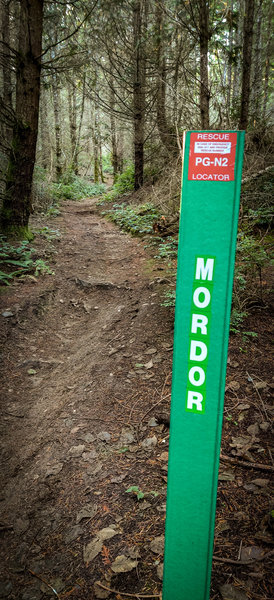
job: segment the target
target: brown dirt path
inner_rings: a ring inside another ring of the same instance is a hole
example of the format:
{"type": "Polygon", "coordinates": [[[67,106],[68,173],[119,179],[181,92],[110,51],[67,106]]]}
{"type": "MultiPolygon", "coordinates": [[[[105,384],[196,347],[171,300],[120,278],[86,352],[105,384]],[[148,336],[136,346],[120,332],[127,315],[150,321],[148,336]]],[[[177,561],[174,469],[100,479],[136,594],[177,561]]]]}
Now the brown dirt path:
{"type": "MultiPolygon", "coordinates": [[[[142,242],[123,233],[100,217],[94,200],[64,203],[61,215],[47,224],[61,230],[61,239],[54,241],[55,253],[53,257],[55,274],[14,284],[1,295],[1,441],[2,475],[0,498],[0,534],[2,538],[0,597],[12,600],[43,600],[49,597],[65,600],[122,599],[119,595],[94,587],[96,581],[120,591],[156,595],[160,593],[165,512],[170,388],[173,333],[173,315],[160,305],[163,271],[147,258],[142,242]],[[140,501],[126,489],[136,485],[146,496],[140,501]],[[12,316],[2,316],[8,310],[12,316]]],[[[270,431],[271,410],[270,397],[273,386],[270,369],[271,332],[269,314],[250,316],[249,329],[258,331],[259,337],[239,350],[238,338],[231,338],[223,435],[223,452],[237,462],[222,462],[217,507],[215,554],[219,560],[214,561],[211,600],[221,600],[220,584],[228,585],[224,593],[245,600],[270,599],[269,582],[270,562],[261,558],[270,551],[272,525],[269,521],[271,472],[239,467],[238,460],[271,464],[270,431]],[[235,565],[242,551],[259,559],[258,563],[235,565]]]]}
{"type": "MultiPolygon", "coordinates": [[[[15,285],[2,298],[1,312],[8,308],[13,313],[12,317],[3,319],[5,356],[2,369],[3,385],[2,455],[1,522],[5,532],[5,547],[4,580],[11,594],[7,597],[39,600],[47,590],[24,569],[30,568],[64,593],[77,585],[72,598],[93,598],[93,584],[104,564],[100,556],[85,573],[82,553],[84,544],[102,527],[124,518],[124,512],[132,503],[132,498],[123,492],[132,484],[143,485],[136,472],[140,458],[149,456],[153,446],[146,451],[136,446],[138,441],[133,426],[141,420],[143,407],[145,412],[161,398],[162,387],[170,368],[169,336],[172,344],[172,320],[155,302],[156,292],[151,284],[152,275],[145,274],[146,260],[141,242],[124,234],[96,214],[94,199],[78,203],[68,202],[63,206],[62,215],[53,221],[62,231],[61,241],[55,244],[58,252],[54,277],[46,276],[35,283],[28,281],[15,285]],[[92,503],[96,507],[89,518],[76,522],[79,511],[92,503]],[[131,448],[130,466],[136,473],[131,476],[125,448],[131,448]],[[163,313],[159,332],[159,311],[163,313]],[[168,357],[162,369],[163,354],[168,357]],[[137,363],[148,366],[135,368],[137,363]]],[[[111,559],[121,552],[116,538],[116,550],[111,559]]],[[[153,437],[150,428],[142,438],[153,437]]],[[[163,425],[157,428],[160,434],[163,425]]]]}

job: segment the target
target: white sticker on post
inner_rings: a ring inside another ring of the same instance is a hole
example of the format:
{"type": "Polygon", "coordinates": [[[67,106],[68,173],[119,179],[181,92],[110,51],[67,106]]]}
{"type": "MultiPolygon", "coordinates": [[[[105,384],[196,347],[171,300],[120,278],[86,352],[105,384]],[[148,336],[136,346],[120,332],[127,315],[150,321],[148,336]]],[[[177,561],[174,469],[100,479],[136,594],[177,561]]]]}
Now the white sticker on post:
{"type": "Polygon", "coordinates": [[[194,153],[207,153],[226,154],[230,154],[231,152],[231,142],[202,142],[196,141],[195,144],[194,149],[194,153]]]}

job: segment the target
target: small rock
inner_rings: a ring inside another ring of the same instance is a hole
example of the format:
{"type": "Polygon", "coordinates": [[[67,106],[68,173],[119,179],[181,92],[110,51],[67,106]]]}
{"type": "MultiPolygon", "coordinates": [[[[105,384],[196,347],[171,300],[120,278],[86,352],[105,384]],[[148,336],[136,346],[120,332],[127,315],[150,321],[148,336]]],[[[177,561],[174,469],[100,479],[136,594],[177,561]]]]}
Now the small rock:
{"type": "Polygon", "coordinates": [[[268,386],[267,382],[260,381],[256,381],[255,383],[254,381],[254,387],[258,390],[262,389],[266,389],[268,386]]]}
{"type": "Polygon", "coordinates": [[[98,439],[107,443],[109,443],[111,439],[111,435],[107,432],[103,432],[105,431],[101,432],[97,435],[98,439]]]}
{"type": "Polygon", "coordinates": [[[168,456],[169,456],[168,452],[163,452],[159,455],[158,459],[159,457],[159,461],[160,460],[164,462],[167,462],[168,460],[168,456]]]}
{"type": "Polygon", "coordinates": [[[158,426],[158,423],[156,419],[154,418],[156,417],[152,417],[148,422],[148,426],[150,427],[154,427],[158,426]]]}
{"type": "Polygon", "coordinates": [[[225,584],[219,588],[223,600],[248,600],[248,598],[246,594],[233,586],[230,584],[225,584]]]}
{"type": "Polygon", "coordinates": [[[79,524],[81,521],[82,520],[86,518],[92,519],[96,514],[98,509],[97,505],[90,504],[86,504],[77,514],[76,520],[76,524],[79,524]]]}
{"type": "Polygon", "coordinates": [[[227,471],[225,472],[219,473],[218,478],[219,481],[234,481],[235,479],[235,473],[234,475],[233,471],[227,471]]]}
{"type": "Polygon", "coordinates": [[[157,444],[157,437],[155,436],[151,436],[153,437],[149,437],[142,441],[141,445],[143,449],[148,450],[152,450],[157,444]]]}
{"type": "Polygon", "coordinates": [[[247,428],[247,431],[250,435],[255,436],[259,433],[259,427],[258,423],[255,423],[251,425],[247,428]]]}
{"type": "Polygon", "coordinates": [[[75,446],[71,447],[68,451],[68,455],[69,453],[70,457],[76,458],[80,457],[83,453],[85,449],[85,446],[83,445],[77,445],[79,446],[75,446]]]}
{"type": "Polygon", "coordinates": [[[269,479],[258,478],[253,480],[252,480],[251,484],[252,483],[257,486],[260,487],[266,487],[269,483],[269,479]]]}
{"type": "Polygon", "coordinates": [[[3,312],[2,315],[2,316],[6,318],[14,316],[14,315],[11,311],[7,310],[3,312]]]}
{"type": "Polygon", "coordinates": [[[150,549],[151,549],[153,553],[163,555],[164,553],[164,535],[160,536],[159,536],[153,539],[150,544],[150,549]]]}
{"type": "Polygon", "coordinates": [[[157,349],[155,348],[151,348],[147,349],[145,352],[144,350],[144,354],[149,355],[151,355],[157,353],[157,349]]]}
{"type": "Polygon", "coordinates": [[[87,443],[92,443],[94,442],[96,438],[93,434],[89,433],[80,433],[82,434],[78,434],[77,438],[80,439],[81,439],[87,443]]]}
{"type": "Polygon", "coordinates": [[[56,475],[61,472],[61,471],[63,467],[63,463],[59,462],[61,463],[57,463],[51,466],[47,469],[46,474],[45,476],[47,477],[52,475],[56,475]]]}
{"type": "Polygon", "coordinates": [[[267,422],[262,422],[259,426],[261,430],[265,432],[268,431],[269,427],[270,429],[270,423],[266,421],[267,422]]]}
{"type": "Polygon", "coordinates": [[[94,461],[94,460],[97,456],[97,452],[94,450],[89,451],[91,452],[83,452],[82,457],[85,462],[90,462],[94,461]]]}
{"type": "Polygon", "coordinates": [[[132,571],[133,569],[137,567],[138,563],[138,561],[127,557],[123,555],[119,555],[112,564],[111,566],[111,570],[115,573],[123,573],[132,571]]]}
{"type": "Polygon", "coordinates": [[[119,444],[123,445],[121,446],[126,446],[135,442],[136,440],[136,439],[134,435],[131,430],[126,429],[122,429],[122,432],[119,440],[119,444]]]}
{"type": "Polygon", "coordinates": [[[240,403],[237,407],[238,410],[246,410],[250,408],[250,404],[246,403],[240,403]]]}
{"type": "Polygon", "coordinates": [[[157,567],[157,575],[160,580],[163,580],[163,565],[164,567],[163,563],[160,563],[157,567]]]}

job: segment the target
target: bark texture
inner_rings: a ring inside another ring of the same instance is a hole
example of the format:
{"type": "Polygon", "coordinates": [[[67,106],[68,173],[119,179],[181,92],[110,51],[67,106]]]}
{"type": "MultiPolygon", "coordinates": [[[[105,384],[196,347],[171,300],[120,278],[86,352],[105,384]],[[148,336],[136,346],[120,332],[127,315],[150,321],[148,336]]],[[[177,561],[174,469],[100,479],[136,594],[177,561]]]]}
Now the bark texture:
{"type": "Polygon", "coordinates": [[[43,0],[21,0],[19,37],[16,78],[16,121],[13,129],[12,144],[9,160],[6,183],[6,187],[1,214],[1,226],[4,231],[9,230],[19,231],[27,228],[31,209],[31,192],[33,171],[34,167],[38,126],[39,107],[42,33],[43,11],[43,0]]]}
{"type": "Polygon", "coordinates": [[[243,54],[242,77],[241,106],[239,125],[239,130],[245,130],[248,125],[249,110],[251,81],[252,50],[254,22],[254,0],[245,0],[245,9],[243,33],[243,54]]]}

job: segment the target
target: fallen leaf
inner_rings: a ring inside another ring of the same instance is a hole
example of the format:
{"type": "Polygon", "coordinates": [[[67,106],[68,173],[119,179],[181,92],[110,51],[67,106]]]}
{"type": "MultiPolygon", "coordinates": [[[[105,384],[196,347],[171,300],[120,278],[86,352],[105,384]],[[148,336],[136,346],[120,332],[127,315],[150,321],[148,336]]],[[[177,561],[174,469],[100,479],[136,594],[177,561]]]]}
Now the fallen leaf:
{"type": "Polygon", "coordinates": [[[112,562],[111,568],[114,573],[123,573],[132,571],[133,569],[137,567],[138,563],[138,561],[127,557],[123,555],[119,555],[119,557],[118,555],[113,563],[112,562]]]}
{"type": "Polygon", "coordinates": [[[244,562],[248,562],[252,560],[256,560],[262,558],[264,555],[264,551],[262,548],[255,546],[250,546],[248,547],[242,547],[240,556],[240,560],[244,562]]]}
{"type": "Polygon", "coordinates": [[[155,537],[151,542],[150,545],[150,549],[151,549],[153,553],[163,555],[164,553],[164,535],[160,535],[162,536],[155,537]]]}
{"type": "Polygon", "coordinates": [[[79,524],[83,519],[87,518],[92,519],[96,514],[98,509],[97,505],[92,504],[88,504],[80,510],[77,514],[76,520],[76,524],[79,524]]]}

